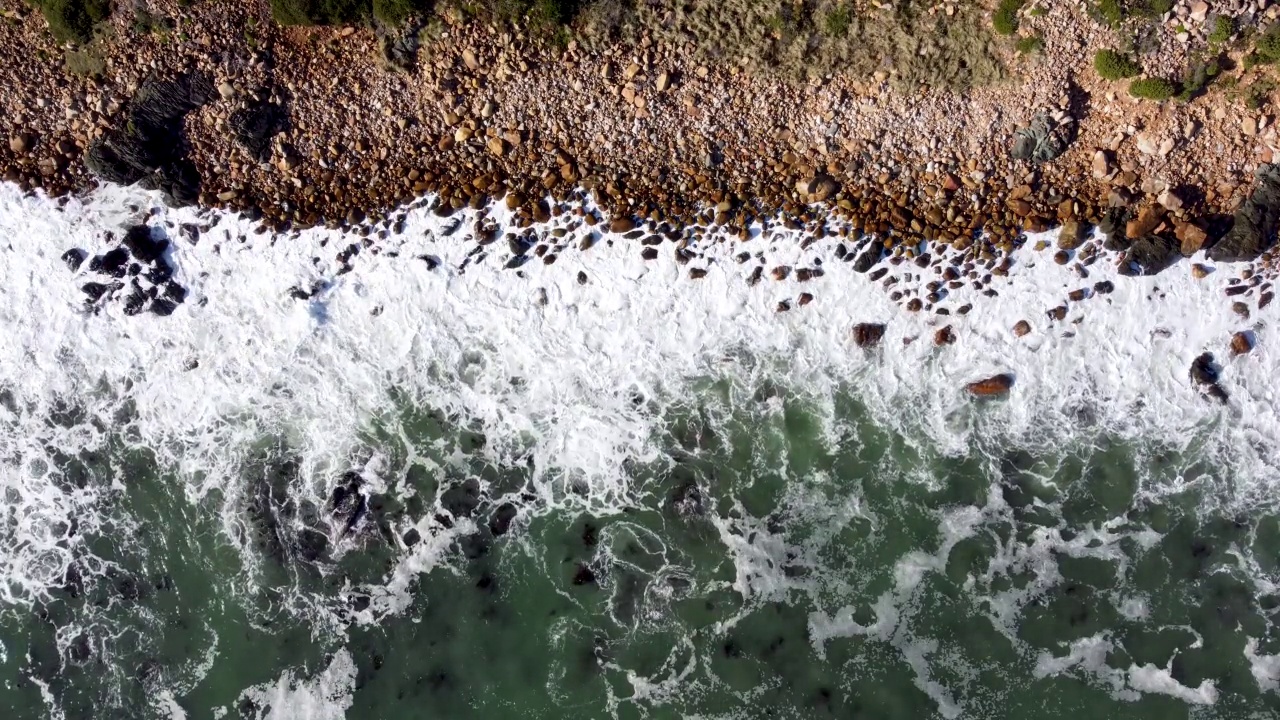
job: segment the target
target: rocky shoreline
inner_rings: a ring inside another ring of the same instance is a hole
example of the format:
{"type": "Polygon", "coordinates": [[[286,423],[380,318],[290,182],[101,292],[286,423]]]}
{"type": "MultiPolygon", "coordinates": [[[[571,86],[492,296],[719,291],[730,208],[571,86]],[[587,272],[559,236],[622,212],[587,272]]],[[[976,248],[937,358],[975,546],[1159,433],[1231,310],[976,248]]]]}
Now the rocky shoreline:
{"type": "MultiPolygon", "coordinates": [[[[1185,102],[1139,100],[1093,71],[1089,49],[1122,43],[1129,28],[1109,28],[1080,7],[1043,3],[1024,7],[1020,26],[1043,44],[1037,56],[1021,56],[1012,45],[992,45],[1013,78],[977,87],[903,87],[889,71],[862,77],[827,74],[801,82],[706,59],[656,32],[614,45],[546,42],[524,28],[462,21],[445,13],[410,62],[397,57],[398,31],[382,28],[293,28],[272,24],[270,2],[198,3],[152,0],[148,12],[173,21],[165,32],[141,31],[118,11],[89,49],[57,48],[39,14],[16,0],[4,0],[0,44],[12,58],[2,100],[12,126],[0,159],[4,179],[54,195],[85,191],[101,180],[157,186],[174,201],[242,211],[276,232],[315,225],[352,226],[367,236],[390,227],[397,208],[429,193],[439,214],[504,201],[525,229],[577,208],[585,225],[610,229],[657,253],[653,237],[682,247],[703,235],[745,239],[772,226],[807,229],[814,240],[833,235],[862,247],[856,264],[923,262],[948,254],[977,274],[1006,272],[1025,233],[1060,226],[1057,261],[1085,268],[1101,249],[1084,241],[1096,225],[1123,269],[1140,274],[1158,273],[1204,249],[1214,262],[1249,261],[1248,278],[1273,277],[1276,257],[1269,251],[1280,211],[1280,175],[1270,164],[1278,136],[1265,104],[1253,110],[1222,89],[1185,102]],[[102,72],[72,73],[69,52],[96,52],[102,72]],[[603,213],[583,213],[577,201],[588,197],[603,213]]],[[[1139,58],[1149,75],[1178,76],[1207,46],[1212,20],[1201,2],[1181,2],[1144,31],[1159,36],[1158,49],[1139,58]]],[[[1247,32],[1220,50],[1240,83],[1260,84],[1267,68],[1246,69],[1247,32]]],[[[1228,3],[1233,22],[1263,27],[1280,13],[1271,3],[1228,3]]]]}

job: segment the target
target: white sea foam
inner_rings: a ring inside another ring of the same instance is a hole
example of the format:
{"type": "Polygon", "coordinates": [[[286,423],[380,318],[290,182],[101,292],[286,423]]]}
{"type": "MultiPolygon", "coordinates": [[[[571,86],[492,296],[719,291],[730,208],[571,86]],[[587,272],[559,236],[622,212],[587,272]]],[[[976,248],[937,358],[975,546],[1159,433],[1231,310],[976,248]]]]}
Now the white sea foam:
{"type": "Polygon", "coordinates": [[[340,649],[331,659],[325,669],[310,679],[298,678],[292,671],[284,673],[276,682],[255,686],[243,692],[240,699],[248,699],[256,708],[255,720],[345,720],[347,711],[353,703],[357,670],[351,654],[345,649],[340,649]]]}
{"type": "MultiPolygon", "coordinates": [[[[518,271],[501,269],[508,254],[501,240],[475,263],[465,227],[452,237],[440,232],[446,222],[419,209],[409,213],[404,232],[357,256],[352,273],[338,274],[333,255],[357,238],[318,228],[293,237],[254,233],[254,224],[235,215],[164,209],[150,221],[170,227],[177,278],[192,294],[171,318],[125,316],[118,305],[87,314],[79,287],[89,276],[69,272],[58,257],[69,247],[103,251],[103,232],[142,218],[157,198],[135,189],[108,188],[56,210],[56,203],[1,185],[0,195],[0,387],[0,469],[6,494],[0,538],[12,551],[0,557],[5,605],[23,605],[58,581],[81,539],[95,530],[96,491],[56,482],[49,447],[68,453],[103,442],[90,423],[48,424],[60,399],[110,423],[128,409],[128,435],[180,474],[193,501],[215,494],[225,506],[229,537],[235,537],[241,488],[232,480],[263,437],[282,437],[303,460],[303,479],[319,498],[331,473],[347,469],[369,420],[385,412],[392,386],[428,406],[481,423],[491,441],[484,451],[494,458],[530,453],[538,501],[611,513],[631,492],[624,462],[658,458],[651,405],[632,403],[635,391],[658,404],[680,401],[690,378],[732,376],[746,386],[765,375],[825,400],[852,385],[877,422],[949,454],[967,453],[977,435],[999,433],[1027,441],[1065,442],[1094,431],[1161,438],[1172,449],[1199,452],[1207,475],[1139,488],[1149,498],[1207,481],[1221,488],[1206,499],[1232,506],[1272,505],[1280,454],[1280,419],[1273,382],[1280,359],[1272,347],[1274,304],[1242,322],[1224,299],[1227,266],[1197,282],[1181,266],[1154,278],[1123,278],[1104,262],[1093,265],[1087,282],[1030,247],[1018,252],[1009,279],[995,278],[996,299],[966,288],[952,291],[949,308],[973,302],[971,314],[944,318],[902,310],[882,289],[834,258],[831,237],[804,250],[789,233],[696,246],[703,256],[681,266],[665,244],[656,261],[642,262],[635,243],[607,237],[583,252],[572,241],[552,266],[533,260],[518,271]],[[826,275],[807,283],[766,280],[750,288],[735,253],[763,253],[769,267],[822,265],[826,275]],[[1228,406],[1205,402],[1187,380],[1190,360],[1206,349],[1219,356],[1228,406]],[[1006,402],[976,404],[961,390],[964,382],[1007,371],[1018,379],[1006,402]],[[1116,292],[1070,304],[1066,322],[1048,322],[1043,311],[1065,302],[1068,290],[1113,280],[1116,292]],[[864,353],[849,342],[852,323],[888,322],[882,347],[864,353]],[[1253,329],[1259,346],[1247,356],[1231,358],[1225,346],[1232,331],[1253,329]],[[178,239],[178,223],[210,224],[195,246],[178,239]],[[954,326],[957,344],[937,349],[929,340],[942,323],[954,326]],[[779,314],[777,304],[806,291],[816,295],[813,304],[779,314]],[[322,287],[307,302],[292,299],[288,289],[322,287]],[[1009,328],[1024,318],[1036,329],[1016,339],[1009,328]],[[706,278],[690,280],[688,267],[706,268],[706,278]],[[433,271],[419,254],[442,260],[433,271]]],[[[901,558],[897,593],[885,594],[872,626],[859,626],[845,609],[811,618],[814,644],[850,632],[889,639],[919,578],[944,567],[949,549],[982,518],[947,515],[942,550],[901,558]]],[[[770,597],[785,591],[775,560],[784,548],[750,543],[721,527],[739,563],[737,586],[743,594],[770,597]]],[[[436,566],[450,539],[442,536],[402,557],[364,619],[405,609],[414,576],[436,566]]],[[[1032,564],[1051,548],[1097,554],[1126,535],[1106,526],[1070,543],[1046,536],[1006,561],[1032,564]]],[[[1125,693],[1171,691],[1156,668],[1126,675],[1125,693]]],[[[1021,606],[1025,597],[992,598],[995,620],[1021,606]]],[[[1213,699],[1211,687],[1172,689],[1189,702],[1213,699]]],[[[905,653],[930,641],[900,633],[893,639],[905,653]]],[[[894,276],[923,272],[910,263],[893,269],[894,276]]],[[[956,709],[955,699],[935,694],[942,708],[956,709]]],[[[1005,512],[994,498],[981,513],[1005,512]]]]}

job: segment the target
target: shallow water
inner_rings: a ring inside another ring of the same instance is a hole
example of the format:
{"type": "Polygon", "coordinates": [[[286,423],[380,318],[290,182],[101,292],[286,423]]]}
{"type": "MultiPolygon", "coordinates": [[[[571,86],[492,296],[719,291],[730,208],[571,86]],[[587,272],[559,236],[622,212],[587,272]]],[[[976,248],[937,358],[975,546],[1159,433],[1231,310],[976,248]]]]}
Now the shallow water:
{"type": "MultiPolygon", "coordinates": [[[[1262,718],[1280,713],[1279,524],[1273,491],[1280,462],[1269,307],[1242,322],[1222,299],[1227,267],[1197,283],[1180,267],[1156,278],[1125,278],[1098,262],[1085,282],[1027,243],[994,299],[960,288],[943,306],[975,305],[966,317],[906,313],[834,254],[834,237],[802,249],[792,233],[703,246],[686,266],[664,245],[657,261],[642,263],[636,243],[576,229],[546,240],[557,260],[512,267],[504,239],[474,254],[470,226],[412,209],[400,230],[373,244],[325,230],[276,237],[235,216],[164,210],[148,220],[174,241],[168,255],[190,296],[171,317],[126,316],[118,302],[87,312],[79,288],[92,274],[69,271],[58,257],[69,247],[105,251],[104,233],[147,218],[154,196],[112,188],[66,206],[0,190],[0,427],[0,475],[3,485],[0,705],[16,718],[829,717],[1262,718]],[[1191,359],[1207,349],[1219,356],[1228,405],[1205,402],[1186,378],[1191,359]],[[1008,399],[974,403],[961,386],[999,371],[1018,378],[1008,399]],[[1109,278],[1117,290],[1072,305],[1064,322],[1042,319],[1072,289],[1109,278]],[[852,323],[888,322],[882,347],[864,352],[849,342],[852,323]],[[826,273],[808,282],[768,280],[771,266],[819,267],[826,273]],[[1259,339],[1252,354],[1231,359],[1225,340],[1245,328],[1259,339]],[[957,344],[937,349],[931,335],[943,322],[955,328],[957,344]],[[813,292],[813,304],[778,314],[777,303],[813,292]],[[1019,340],[1008,329],[1025,317],[1036,331],[1019,340]],[[767,279],[752,288],[744,279],[763,261],[767,279]],[[349,273],[333,257],[356,243],[349,273]],[[186,222],[203,228],[194,244],[181,233],[186,222]]],[[[923,272],[908,262],[892,275],[923,272]]]]}

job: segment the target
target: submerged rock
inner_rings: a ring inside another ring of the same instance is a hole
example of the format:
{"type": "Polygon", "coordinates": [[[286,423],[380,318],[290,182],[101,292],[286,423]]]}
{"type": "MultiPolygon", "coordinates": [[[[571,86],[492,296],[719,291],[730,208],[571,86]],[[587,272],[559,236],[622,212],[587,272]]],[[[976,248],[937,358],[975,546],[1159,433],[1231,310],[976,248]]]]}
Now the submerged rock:
{"type": "Polygon", "coordinates": [[[87,253],[83,250],[78,248],[72,248],[63,253],[61,257],[62,260],[72,272],[77,272],[87,257],[87,253]]]}
{"type": "Polygon", "coordinates": [[[1238,332],[1233,334],[1230,343],[1230,348],[1233,355],[1241,355],[1246,354],[1252,350],[1254,346],[1254,342],[1251,333],[1245,332],[1238,332]]]}
{"type": "Polygon", "coordinates": [[[1257,257],[1273,243],[1280,218],[1280,165],[1266,164],[1259,166],[1256,172],[1257,184],[1252,194],[1235,213],[1233,226],[1223,237],[1206,252],[1208,259],[1219,262],[1235,262],[1251,260],[1257,257]]]}
{"type": "Polygon", "coordinates": [[[1014,384],[1014,377],[1009,374],[1000,374],[968,384],[966,388],[970,394],[981,397],[990,397],[1002,395],[1008,392],[1014,384]]]}

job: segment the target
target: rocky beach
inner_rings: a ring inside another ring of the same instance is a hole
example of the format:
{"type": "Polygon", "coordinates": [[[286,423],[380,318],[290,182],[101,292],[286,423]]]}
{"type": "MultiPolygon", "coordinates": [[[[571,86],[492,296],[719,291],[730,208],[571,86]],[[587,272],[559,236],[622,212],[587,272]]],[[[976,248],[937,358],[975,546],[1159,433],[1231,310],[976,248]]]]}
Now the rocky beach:
{"type": "Polygon", "coordinates": [[[11,717],[302,720],[441,717],[978,718],[1258,719],[1280,713],[1280,401],[1272,390],[1279,213],[1280,4],[1262,0],[438,0],[0,0],[0,468],[0,705],[11,717]]]}

